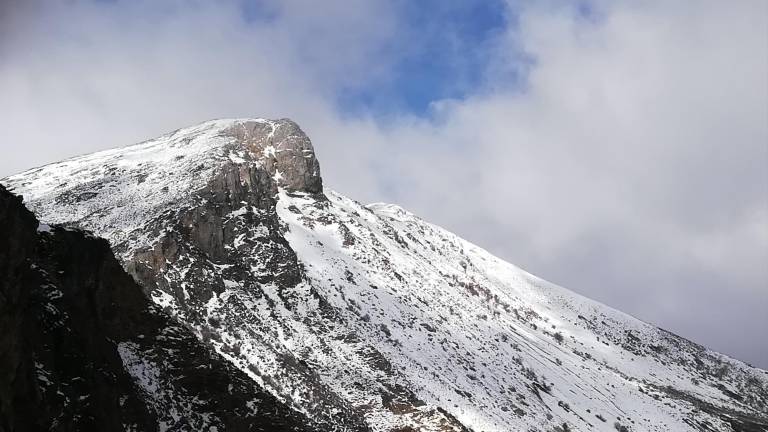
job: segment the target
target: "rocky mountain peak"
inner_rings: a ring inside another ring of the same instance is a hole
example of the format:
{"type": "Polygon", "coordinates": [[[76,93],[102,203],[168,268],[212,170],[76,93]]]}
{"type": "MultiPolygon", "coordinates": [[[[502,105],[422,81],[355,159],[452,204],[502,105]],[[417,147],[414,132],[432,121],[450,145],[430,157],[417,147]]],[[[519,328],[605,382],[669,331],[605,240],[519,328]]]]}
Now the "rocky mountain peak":
{"type": "Polygon", "coordinates": [[[23,194],[33,212],[54,205],[58,210],[56,214],[46,215],[46,223],[67,223],[88,227],[97,234],[108,238],[118,253],[122,253],[121,245],[127,242],[145,246],[153,242],[157,235],[145,229],[147,222],[161,214],[165,218],[181,209],[195,207],[202,201],[227,202],[238,207],[242,202],[271,201],[278,191],[321,194],[323,189],[319,166],[311,141],[296,123],[287,119],[273,120],[258,118],[213,120],[177,130],[157,138],[133,145],[76,157],[3,179],[16,193],[23,194]]]}
{"type": "Polygon", "coordinates": [[[322,180],[320,174],[320,168],[311,142],[309,138],[296,123],[289,119],[271,120],[257,119],[238,120],[224,130],[224,134],[233,137],[250,152],[253,157],[261,162],[262,168],[266,170],[275,181],[277,185],[289,191],[298,191],[312,193],[322,193],[322,180]]]}

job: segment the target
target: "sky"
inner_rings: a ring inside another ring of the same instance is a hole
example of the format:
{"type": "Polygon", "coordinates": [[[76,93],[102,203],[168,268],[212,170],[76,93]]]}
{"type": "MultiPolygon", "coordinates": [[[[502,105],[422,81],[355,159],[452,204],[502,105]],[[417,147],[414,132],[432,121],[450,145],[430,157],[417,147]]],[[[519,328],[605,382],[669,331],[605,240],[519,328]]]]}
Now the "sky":
{"type": "Polygon", "coordinates": [[[763,0],[717,1],[532,1],[282,0],[209,2],[186,0],[0,0],[0,177],[79,154],[130,144],[212,118],[244,117],[293,118],[313,140],[326,186],[362,202],[394,202],[539,276],[741,360],[768,369],[768,39],[768,3],[763,0]]]}

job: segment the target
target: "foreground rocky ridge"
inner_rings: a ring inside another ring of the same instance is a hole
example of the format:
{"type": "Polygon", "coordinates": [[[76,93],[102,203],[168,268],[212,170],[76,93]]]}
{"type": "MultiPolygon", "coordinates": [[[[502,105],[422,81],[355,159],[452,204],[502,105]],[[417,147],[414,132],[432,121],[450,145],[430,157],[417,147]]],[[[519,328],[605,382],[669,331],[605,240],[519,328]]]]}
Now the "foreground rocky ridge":
{"type": "Polygon", "coordinates": [[[309,431],[318,429],[308,419],[280,403],[245,375],[198,341],[190,331],[172,320],[151,303],[114,258],[107,242],[82,232],[39,224],[18,198],[0,186],[0,357],[0,431],[70,430],[74,431],[161,430],[188,431],[213,430],[254,431],[309,431]]]}
{"type": "Polygon", "coordinates": [[[768,430],[768,378],[764,372],[728,358],[539,279],[496,258],[481,249],[392,205],[362,205],[324,188],[311,143],[298,126],[289,120],[244,119],[211,121],[138,145],[84,156],[37,169],[6,179],[43,220],[87,228],[108,239],[122,262],[156,304],[172,314],[260,386],[327,429],[334,426],[393,431],[617,430],[768,430]]]}

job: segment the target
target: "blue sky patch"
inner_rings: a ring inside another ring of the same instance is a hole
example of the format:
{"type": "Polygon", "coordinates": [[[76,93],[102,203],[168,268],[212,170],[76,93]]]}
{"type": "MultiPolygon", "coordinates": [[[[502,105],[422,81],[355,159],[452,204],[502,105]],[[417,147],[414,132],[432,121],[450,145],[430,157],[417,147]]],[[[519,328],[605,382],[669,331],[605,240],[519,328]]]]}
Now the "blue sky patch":
{"type": "Polygon", "coordinates": [[[495,39],[505,27],[507,20],[505,3],[495,0],[489,1],[473,0],[464,2],[430,0],[417,2],[407,2],[402,5],[402,31],[391,51],[396,56],[390,77],[386,82],[376,82],[368,86],[343,90],[336,99],[342,113],[351,114],[362,111],[382,115],[405,112],[418,115],[428,115],[431,102],[444,99],[461,99],[481,84],[490,57],[488,53],[495,39]]]}

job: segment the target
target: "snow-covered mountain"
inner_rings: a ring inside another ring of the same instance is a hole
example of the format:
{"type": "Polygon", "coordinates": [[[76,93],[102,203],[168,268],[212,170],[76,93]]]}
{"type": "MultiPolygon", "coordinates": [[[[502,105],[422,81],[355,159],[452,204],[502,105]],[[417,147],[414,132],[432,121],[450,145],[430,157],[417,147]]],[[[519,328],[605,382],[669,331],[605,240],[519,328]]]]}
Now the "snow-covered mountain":
{"type": "Polygon", "coordinates": [[[593,431],[768,431],[768,374],[535,277],[393,204],[364,205],[323,187],[313,145],[297,125],[289,120],[238,119],[211,121],[132,146],[77,157],[3,179],[45,223],[80,227],[107,239],[126,270],[140,283],[147,295],[258,384],[327,430],[371,429],[377,431],[593,431]]]}

